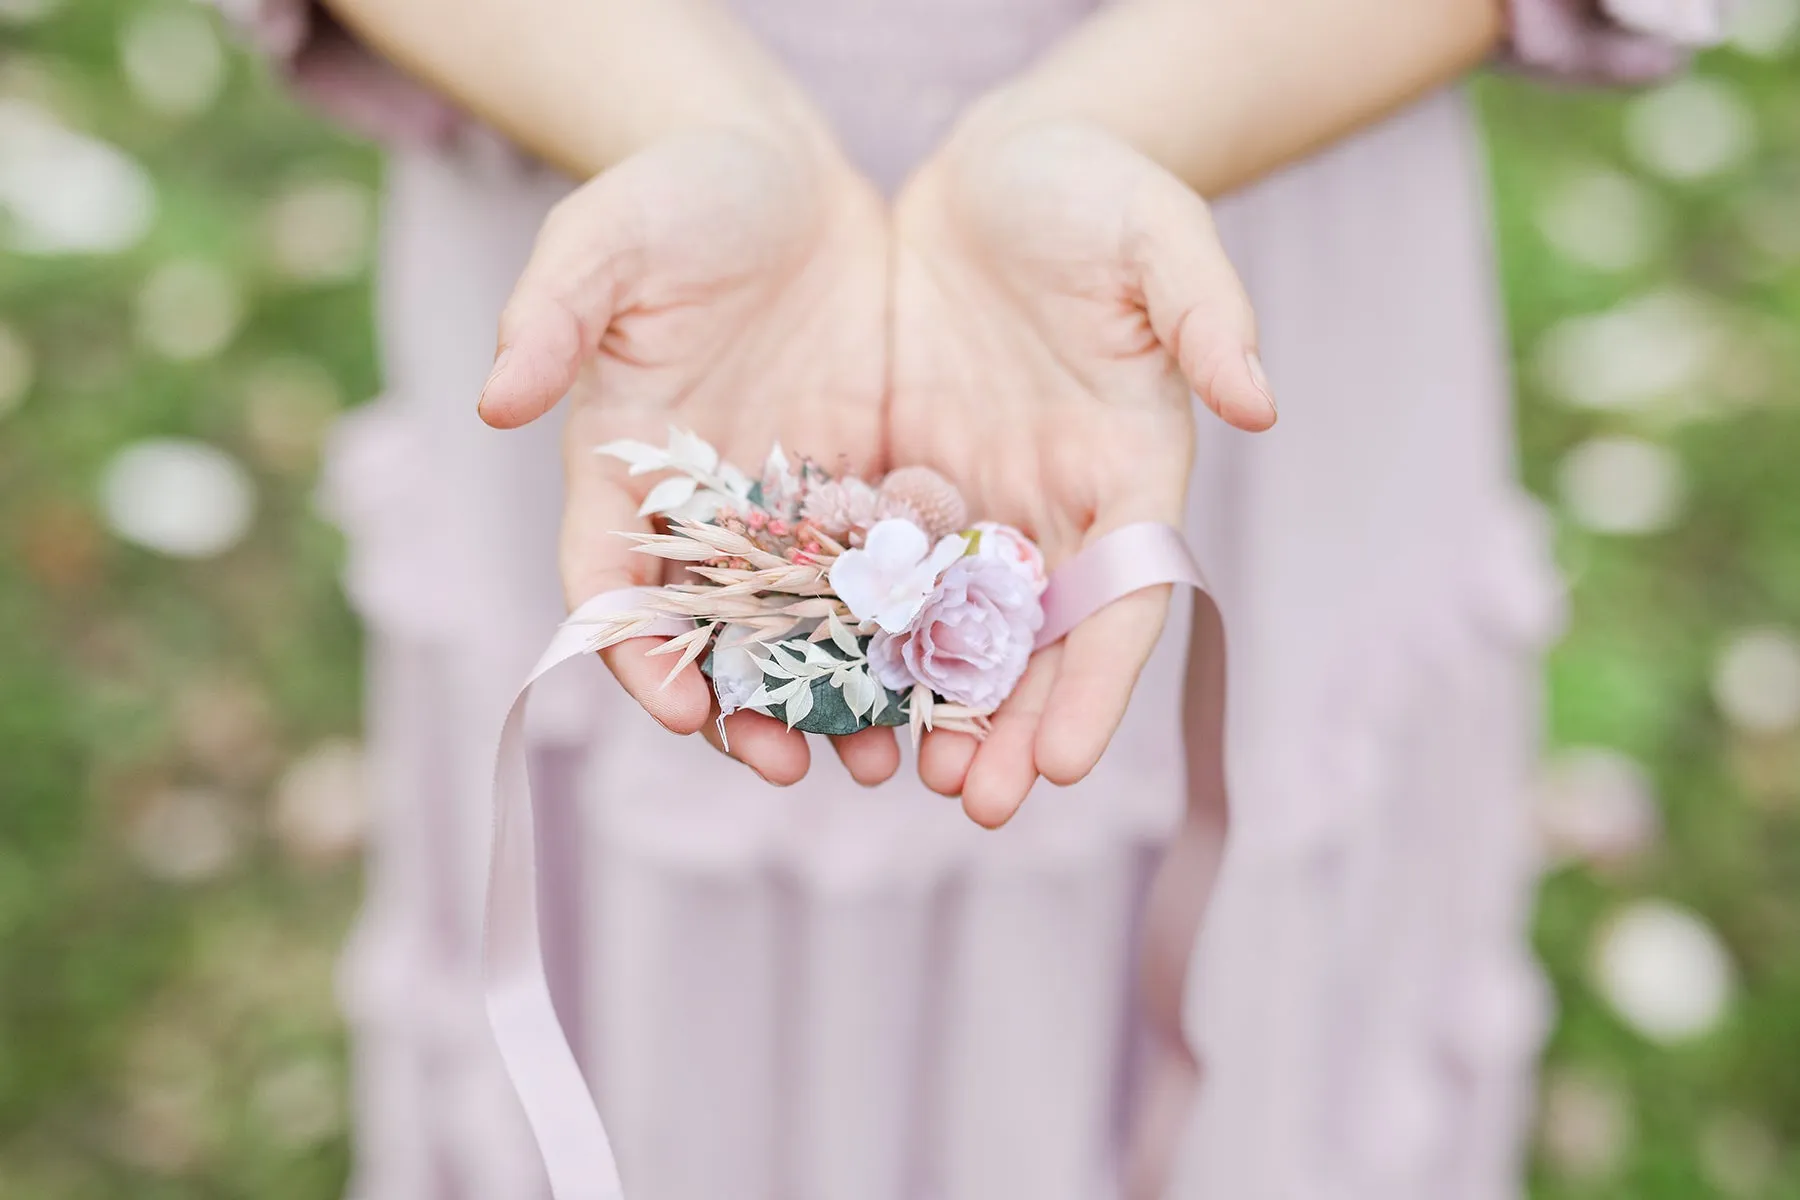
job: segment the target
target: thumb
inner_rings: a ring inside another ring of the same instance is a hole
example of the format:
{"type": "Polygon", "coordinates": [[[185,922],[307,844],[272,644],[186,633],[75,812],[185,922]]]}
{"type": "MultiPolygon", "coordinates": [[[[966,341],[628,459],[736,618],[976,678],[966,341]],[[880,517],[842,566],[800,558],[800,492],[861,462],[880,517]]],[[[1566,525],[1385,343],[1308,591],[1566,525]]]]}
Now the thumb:
{"type": "Polygon", "coordinates": [[[477,405],[480,418],[495,428],[509,429],[528,424],[553,408],[573,385],[587,356],[597,350],[612,318],[617,296],[616,276],[612,268],[617,229],[608,212],[602,176],[571,195],[553,210],[541,229],[530,258],[501,314],[496,358],[477,405]]]}
{"type": "Polygon", "coordinates": [[[1258,355],[1255,316],[1247,294],[1220,241],[1208,207],[1197,194],[1171,177],[1148,189],[1132,218],[1133,262],[1152,329],[1179,366],[1189,385],[1212,412],[1236,428],[1253,432],[1265,430],[1276,422],[1276,406],[1258,355]]]}

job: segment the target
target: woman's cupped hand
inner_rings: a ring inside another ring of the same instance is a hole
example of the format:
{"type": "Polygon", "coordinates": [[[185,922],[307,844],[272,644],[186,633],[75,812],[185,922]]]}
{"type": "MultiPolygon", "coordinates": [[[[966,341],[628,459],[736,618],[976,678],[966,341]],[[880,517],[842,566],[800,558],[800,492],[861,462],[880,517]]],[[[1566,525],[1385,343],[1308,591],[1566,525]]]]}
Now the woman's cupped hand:
{"type": "MultiPolygon", "coordinates": [[[[916,174],[891,206],[822,139],[785,140],[742,129],[692,133],[650,147],[579,188],[553,210],[502,317],[497,360],[480,402],[483,419],[505,429],[535,420],[568,396],[561,570],[570,607],[604,590],[669,582],[662,561],[633,552],[617,531],[648,531],[639,507],[654,481],[592,451],[615,439],[661,441],[670,425],[694,431],[738,464],[759,464],[774,442],[836,469],[873,475],[903,463],[932,466],[958,484],[976,517],[1015,524],[1038,541],[1052,567],[1113,528],[1143,520],[1180,523],[1192,455],[1195,396],[1234,427],[1265,430],[1276,415],[1257,357],[1252,311],[1200,197],[1135,149],[1098,128],[1053,122],[1009,126],[975,115],[916,174]]],[[[1167,587],[1120,599],[1035,658],[983,741],[942,730],[926,734],[918,761],[923,780],[990,827],[1009,819],[1040,777],[1068,785],[1090,772],[1111,739],[1168,613],[1167,587]]],[[[640,637],[602,652],[618,681],[656,720],[677,733],[699,732],[775,784],[799,780],[811,763],[806,736],[758,713],[737,711],[716,729],[717,706],[697,665],[665,684],[667,658],[647,656],[658,640],[640,637]]],[[[893,730],[878,728],[831,740],[853,777],[868,785],[888,779],[900,765],[893,730]]]]}

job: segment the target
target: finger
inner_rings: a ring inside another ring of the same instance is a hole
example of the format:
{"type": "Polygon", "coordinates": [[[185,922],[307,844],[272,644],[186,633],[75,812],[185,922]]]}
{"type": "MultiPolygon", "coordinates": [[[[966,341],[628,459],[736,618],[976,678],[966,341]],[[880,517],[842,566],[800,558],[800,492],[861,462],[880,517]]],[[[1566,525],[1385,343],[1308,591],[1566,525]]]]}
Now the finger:
{"type": "Polygon", "coordinates": [[[1064,787],[1083,779],[1095,767],[1120,725],[1140,675],[1153,652],[1166,621],[1172,589],[1166,585],[1138,591],[1111,603],[1081,623],[1064,639],[1058,672],[1036,732],[1035,761],[1037,770],[1051,782],[1064,787]]]}
{"type": "Polygon", "coordinates": [[[705,740],[722,753],[744,763],[770,784],[785,787],[800,782],[810,768],[810,749],[804,734],[786,728],[782,722],[760,713],[740,711],[725,718],[723,739],[719,731],[716,705],[701,730],[705,740]]]}
{"type": "Polygon", "coordinates": [[[977,749],[962,789],[964,811],[975,822],[988,828],[999,828],[1016,813],[1038,778],[1034,750],[1038,724],[1061,658],[1060,646],[1035,654],[1015,691],[993,716],[991,732],[977,749]]]}
{"type": "MultiPolygon", "coordinates": [[[[565,440],[565,505],[560,537],[560,560],[566,600],[571,611],[596,594],[623,588],[661,583],[661,560],[634,552],[620,531],[648,531],[648,520],[638,515],[636,502],[625,486],[624,465],[595,455],[579,422],[571,420],[565,440]]],[[[638,637],[600,651],[602,659],[628,693],[654,718],[675,733],[691,734],[707,723],[713,692],[696,662],[669,679],[676,658],[649,653],[667,639],[638,637]]]]}
{"type": "Polygon", "coordinates": [[[620,235],[605,176],[572,193],[545,219],[531,256],[501,314],[496,358],[477,405],[481,418],[496,428],[514,428],[533,421],[555,406],[574,383],[586,357],[600,346],[617,304],[618,279],[613,266],[620,235]]]}
{"type": "Polygon", "coordinates": [[[950,797],[961,796],[971,763],[980,744],[973,735],[945,730],[935,730],[925,733],[920,743],[918,769],[921,780],[927,788],[939,794],[950,797]]]}
{"type": "MultiPolygon", "coordinates": [[[[510,429],[527,424],[552,409],[573,386],[588,348],[598,345],[598,333],[590,339],[582,319],[548,295],[516,294],[502,314],[496,358],[478,402],[478,416],[493,428],[510,429]]],[[[600,332],[606,327],[601,318],[600,332]]]]}
{"type": "Polygon", "coordinates": [[[1162,344],[1175,358],[1187,382],[1214,413],[1234,427],[1253,432],[1267,429],[1277,421],[1276,405],[1258,354],[1256,321],[1249,298],[1220,241],[1207,206],[1196,194],[1171,177],[1148,189],[1132,216],[1132,236],[1128,238],[1149,322],[1162,344]]]}
{"type": "Polygon", "coordinates": [[[900,754],[893,728],[871,727],[851,734],[830,739],[842,762],[855,781],[865,786],[873,786],[883,783],[894,775],[900,764],[900,754]]]}
{"type": "Polygon", "coordinates": [[[691,665],[663,686],[674,660],[668,655],[651,657],[649,653],[668,639],[658,638],[634,638],[600,651],[600,657],[629,695],[640,704],[649,715],[672,732],[684,735],[691,734],[708,723],[708,707],[712,697],[710,686],[697,666],[691,665]]]}

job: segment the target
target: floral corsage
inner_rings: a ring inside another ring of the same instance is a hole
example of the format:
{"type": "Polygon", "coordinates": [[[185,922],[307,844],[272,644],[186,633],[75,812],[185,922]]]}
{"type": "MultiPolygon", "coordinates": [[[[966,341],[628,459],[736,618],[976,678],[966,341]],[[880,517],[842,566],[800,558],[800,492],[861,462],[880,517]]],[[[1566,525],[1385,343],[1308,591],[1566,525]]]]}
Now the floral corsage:
{"type": "Polygon", "coordinates": [[[660,533],[625,533],[638,551],[687,566],[689,580],[644,590],[642,607],[598,619],[596,650],[639,635],[663,618],[678,617],[694,625],[650,653],[676,656],[668,680],[697,660],[712,682],[722,717],[741,709],[764,713],[802,731],[841,736],[875,725],[949,729],[984,736],[991,715],[1021,679],[1043,621],[1042,597],[1048,578],[1039,548],[1017,528],[991,522],[969,522],[966,502],[952,483],[928,467],[901,467],[874,484],[848,474],[831,475],[810,459],[792,463],[776,445],[757,480],[721,459],[713,447],[691,433],[672,429],[666,448],[624,439],[596,449],[628,464],[632,474],[668,472],[648,493],[640,512],[659,519],[660,533]]]}

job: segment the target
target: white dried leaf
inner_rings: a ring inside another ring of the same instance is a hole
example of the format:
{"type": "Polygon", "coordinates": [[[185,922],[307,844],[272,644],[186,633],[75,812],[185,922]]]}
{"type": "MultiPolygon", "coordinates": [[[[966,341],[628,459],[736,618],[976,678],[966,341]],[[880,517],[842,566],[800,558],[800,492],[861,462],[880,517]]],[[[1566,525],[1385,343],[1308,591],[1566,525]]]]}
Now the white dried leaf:
{"type": "Polygon", "coordinates": [[[719,458],[717,451],[707,442],[692,432],[671,427],[669,432],[668,455],[672,465],[702,474],[711,474],[718,464],[719,458]]]}
{"type": "Polygon", "coordinates": [[[758,663],[766,676],[782,679],[794,679],[794,674],[785,664],[778,662],[772,654],[769,658],[759,659],[758,663]]]}
{"type": "Polygon", "coordinates": [[[785,712],[787,725],[789,729],[808,715],[813,707],[813,695],[810,683],[802,682],[801,690],[788,699],[785,712]]]}
{"type": "Polygon", "coordinates": [[[775,442],[772,447],[764,466],[764,479],[785,475],[789,469],[789,462],[779,442],[775,442]]]}
{"type": "Polygon", "coordinates": [[[802,692],[810,694],[811,679],[800,678],[792,680],[779,687],[769,690],[769,697],[774,702],[787,702],[802,692]]]}
{"type": "Polygon", "coordinates": [[[669,455],[662,449],[644,442],[628,439],[621,439],[595,447],[594,453],[618,459],[630,465],[630,474],[635,475],[666,468],[669,464],[669,455]]]}
{"type": "Polygon", "coordinates": [[[789,671],[791,677],[807,673],[807,663],[795,655],[784,645],[770,646],[771,652],[771,657],[789,671]]]}
{"type": "Polygon", "coordinates": [[[819,644],[808,641],[799,644],[807,662],[812,665],[824,667],[826,669],[835,669],[840,660],[828,652],[819,644]]]}
{"type": "Polygon", "coordinates": [[[828,614],[826,624],[831,640],[852,659],[859,659],[863,657],[863,653],[858,643],[845,626],[835,611],[828,614]]]}
{"type": "Polygon", "coordinates": [[[679,476],[667,479],[657,484],[646,497],[639,510],[639,516],[664,513],[679,507],[692,497],[697,487],[696,481],[692,478],[679,476]]]}
{"type": "Polygon", "coordinates": [[[871,710],[881,689],[875,684],[866,671],[859,669],[843,673],[841,686],[846,704],[854,715],[860,720],[871,710]]]}
{"type": "Polygon", "coordinates": [[[717,469],[720,481],[724,483],[726,492],[739,501],[746,499],[755,482],[733,464],[728,462],[722,462],[717,469]]]}

